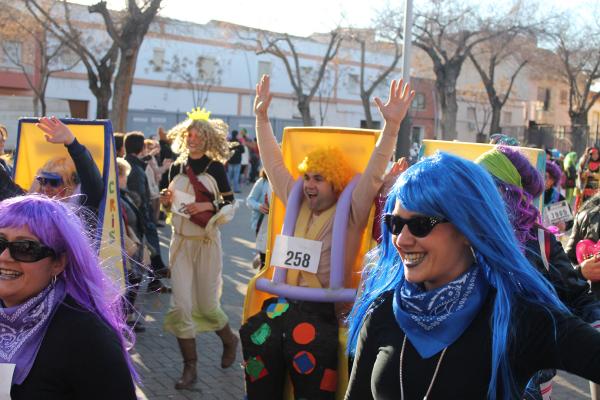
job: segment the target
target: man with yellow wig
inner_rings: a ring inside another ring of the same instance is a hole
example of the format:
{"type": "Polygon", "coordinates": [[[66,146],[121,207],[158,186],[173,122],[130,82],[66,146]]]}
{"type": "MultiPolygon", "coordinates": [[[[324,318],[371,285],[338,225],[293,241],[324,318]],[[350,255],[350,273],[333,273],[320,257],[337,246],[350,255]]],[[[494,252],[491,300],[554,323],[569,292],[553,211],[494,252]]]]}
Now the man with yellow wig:
{"type": "MultiPolygon", "coordinates": [[[[276,297],[265,301],[261,311],[249,319],[240,329],[245,363],[246,390],[248,400],[268,398],[282,399],[285,377],[289,372],[294,388],[294,399],[334,399],[336,390],[337,378],[338,318],[334,303],[298,301],[276,297]]],[[[307,287],[329,288],[333,220],[338,197],[353,175],[349,160],[339,148],[323,147],[308,153],[297,169],[303,174],[303,199],[301,203],[293,236],[321,242],[320,256],[316,273],[288,269],[287,284],[307,287]]],[[[374,100],[385,121],[385,126],[365,171],[361,176],[352,194],[346,239],[346,266],[350,266],[360,246],[362,232],[366,226],[373,201],[381,186],[383,174],[395,148],[397,134],[414,95],[408,86],[392,80],[388,102],[384,104],[378,97],[374,100]]],[[[265,75],[257,86],[254,106],[258,144],[264,167],[274,192],[286,205],[295,181],[284,165],[283,158],[272,131],[268,116],[268,108],[272,98],[269,77],[265,75]]]]}

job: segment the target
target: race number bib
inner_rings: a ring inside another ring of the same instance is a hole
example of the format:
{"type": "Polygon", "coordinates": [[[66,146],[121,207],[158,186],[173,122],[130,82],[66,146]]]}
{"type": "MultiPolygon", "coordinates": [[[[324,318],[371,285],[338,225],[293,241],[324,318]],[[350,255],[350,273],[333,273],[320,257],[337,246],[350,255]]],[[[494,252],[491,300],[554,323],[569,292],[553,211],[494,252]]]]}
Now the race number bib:
{"type": "Polygon", "coordinates": [[[320,257],[322,242],[301,238],[282,235],[277,235],[275,242],[273,254],[271,260],[271,265],[282,268],[295,269],[312,273],[316,273],[318,268],[320,257]]]}
{"type": "Polygon", "coordinates": [[[544,214],[545,220],[547,225],[555,225],[561,222],[567,222],[573,220],[573,216],[570,208],[567,202],[564,200],[559,202],[548,205],[549,206],[544,207],[544,214]]]}
{"type": "Polygon", "coordinates": [[[11,400],[10,393],[12,383],[12,379],[15,367],[15,364],[0,363],[0,400],[11,400]]]}

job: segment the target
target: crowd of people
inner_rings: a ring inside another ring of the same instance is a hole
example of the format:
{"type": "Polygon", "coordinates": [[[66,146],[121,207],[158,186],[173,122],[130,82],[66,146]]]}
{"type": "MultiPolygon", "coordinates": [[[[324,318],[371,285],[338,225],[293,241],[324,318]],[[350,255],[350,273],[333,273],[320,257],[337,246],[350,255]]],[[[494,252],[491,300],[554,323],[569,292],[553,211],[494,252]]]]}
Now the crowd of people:
{"type": "Polygon", "coordinates": [[[101,267],[98,221],[106,184],[90,152],[60,119],[43,117],[36,124],[49,143],[65,146],[66,156],[49,158],[36,173],[30,188],[22,188],[13,181],[15,167],[10,156],[3,154],[8,131],[0,125],[0,376],[11,376],[11,399],[134,399],[139,377],[129,352],[145,326],[135,301],[145,281],[149,292],[170,293],[170,304],[162,325],[178,341],[183,367],[174,385],[177,390],[192,389],[197,382],[197,335],[213,331],[222,342],[221,369],[233,366],[241,343],[247,400],[287,398],[285,383],[289,376],[294,399],[334,399],[338,390],[339,334],[347,327],[346,355],[350,369],[345,399],[431,398],[549,399],[557,368],[600,383],[600,253],[584,253],[578,245],[585,240],[596,243],[600,237],[600,153],[594,146],[581,155],[548,150],[544,175],[533,166],[510,136],[492,135],[492,148],[472,162],[441,151],[412,163],[402,160],[389,166],[401,124],[415,94],[403,81],[392,81],[387,100],[374,98],[385,124],[364,171],[356,178],[351,159],[337,147],[318,147],[302,155],[298,170],[302,179],[298,185],[284,160],[267,115],[272,98],[269,76],[263,76],[255,91],[256,139],[245,129],[233,130],[203,110],[193,110],[184,121],[150,139],[142,132],[114,133],[126,280],[124,293],[101,267]],[[293,220],[290,237],[320,243],[314,272],[289,269],[283,276],[283,284],[303,289],[286,296],[273,293],[236,333],[221,305],[223,254],[220,226],[231,221],[242,199],[251,212],[250,228],[257,239],[253,266],[262,273],[267,266],[268,218],[276,195],[293,220]],[[370,252],[354,303],[312,298],[307,290],[331,288],[335,229],[340,196],[352,181],[347,223],[340,240],[346,244],[341,283],[347,283],[373,208],[376,214],[372,235],[378,244],[370,252]],[[168,223],[172,231],[167,262],[161,256],[158,229],[168,223]],[[238,197],[246,185],[252,185],[246,199],[238,197]],[[564,251],[560,240],[569,237],[564,251]]]}

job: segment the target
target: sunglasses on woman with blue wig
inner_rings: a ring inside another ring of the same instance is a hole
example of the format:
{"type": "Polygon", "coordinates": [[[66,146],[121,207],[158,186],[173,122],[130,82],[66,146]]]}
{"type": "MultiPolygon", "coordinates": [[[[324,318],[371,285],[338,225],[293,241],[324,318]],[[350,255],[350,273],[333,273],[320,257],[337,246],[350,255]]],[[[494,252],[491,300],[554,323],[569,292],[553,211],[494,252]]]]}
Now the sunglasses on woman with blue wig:
{"type": "Polygon", "coordinates": [[[56,257],[55,251],[49,247],[37,241],[25,239],[13,241],[9,241],[5,238],[0,237],[0,255],[8,248],[10,256],[16,261],[28,263],[36,262],[47,257],[56,257]]]}
{"type": "Polygon", "coordinates": [[[416,216],[406,219],[396,215],[387,213],[389,214],[384,214],[383,219],[389,231],[394,235],[399,235],[406,224],[411,234],[416,237],[422,238],[430,234],[434,227],[438,224],[448,222],[448,220],[444,218],[424,216],[416,216]]]}

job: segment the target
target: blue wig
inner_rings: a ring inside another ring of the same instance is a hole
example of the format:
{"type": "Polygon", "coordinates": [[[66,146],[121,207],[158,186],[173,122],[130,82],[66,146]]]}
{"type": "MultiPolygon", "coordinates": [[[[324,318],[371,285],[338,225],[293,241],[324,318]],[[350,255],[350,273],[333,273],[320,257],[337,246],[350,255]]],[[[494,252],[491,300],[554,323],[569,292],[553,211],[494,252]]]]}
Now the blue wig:
{"type": "MultiPolygon", "coordinates": [[[[511,323],[511,312],[517,297],[542,307],[568,312],[564,305],[559,301],[553,288],[530,264],[519,249],[519,245],[505,210],[504,204],[490,174],[481,167],[471,162],[446,153],[437,153],[412,166],[400,176],[389,194],[383,211],[391,214],[398,200],[405,210],[421,214],[447,218],[468,240],[475,252],[477,264],[483,268],[486,277],[496,293],[491,317],[492,329],[492,370],[488,390],[488,397],[494,400],[500,391],[507,398],[518,398],[509,362],[508,350],[515,333],[515,328],[511,323]]],[[[392,234],[382,222],[382,242],[376,250],[379,259],[369,270],[364,272],[364,287],[349,317],[348,351],[353,354],[364,318],[376,306],[375,301],[385,292],[393,289],[404,280],[404,271],[401,259],[392,242],[392,234]]]]}

